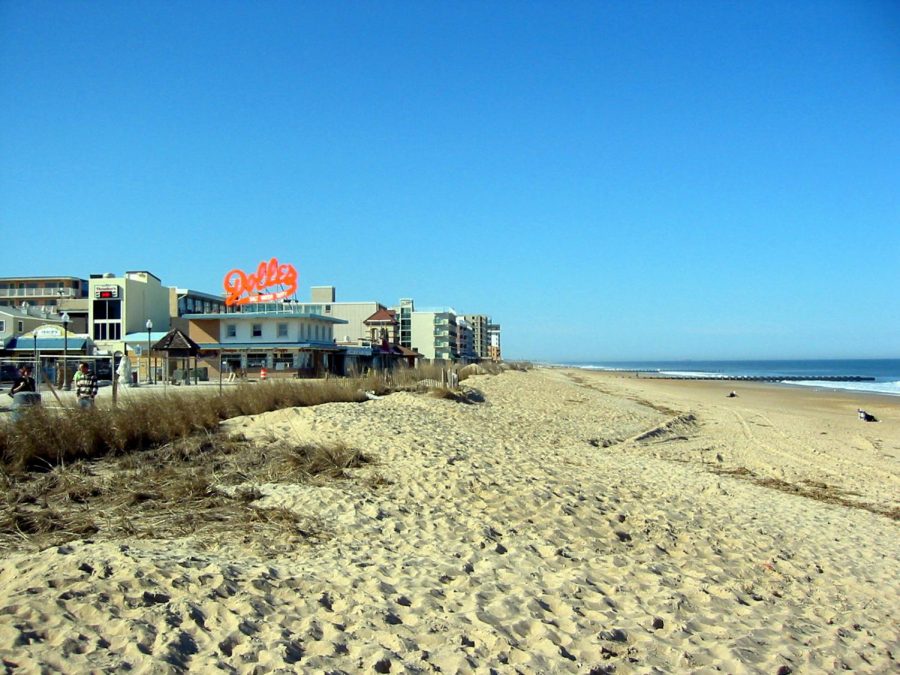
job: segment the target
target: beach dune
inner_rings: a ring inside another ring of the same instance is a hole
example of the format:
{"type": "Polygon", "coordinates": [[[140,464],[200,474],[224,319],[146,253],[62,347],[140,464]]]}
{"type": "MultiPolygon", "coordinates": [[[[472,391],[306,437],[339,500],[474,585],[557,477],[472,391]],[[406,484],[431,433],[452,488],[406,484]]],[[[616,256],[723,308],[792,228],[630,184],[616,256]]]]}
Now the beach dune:
{"type": "Polygon", "coordinates": [[[882,421],[866,425],[855,416],[859,400],[848,395],[743,383],[735,399],[725,397],[734,384],[655,381],[567,369],[540,369],[467,378],[472,404],[403,392],[358,404],[329,404],[228,420],[222,432],[258,443],[339,441],[362,450],[373,462],[352,470],[347,481],[256,484],[259,505],[294,510],[315,525],[315,535],[297,545],[252,540],[252,531],[216,538],[79,540],[37,551],[10,551],[0,562],[0,655],[8,668],[30,671],[263,672],[574,672],[887,672],[897,669],[900,548],[897,525],[900,466],[900,404],[887,397],[866,400],[882,421]]]}

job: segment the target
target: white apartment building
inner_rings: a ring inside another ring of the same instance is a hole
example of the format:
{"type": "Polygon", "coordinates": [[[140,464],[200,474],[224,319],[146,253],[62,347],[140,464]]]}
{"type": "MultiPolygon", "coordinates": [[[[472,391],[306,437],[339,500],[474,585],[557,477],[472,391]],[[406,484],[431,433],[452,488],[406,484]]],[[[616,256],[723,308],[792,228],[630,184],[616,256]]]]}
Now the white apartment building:
{"type": "MultiPolygon", "coordinates": [[[[250,305],[238,312],[185,315],[189,329],[189,337],[204,350],[210,350],[220,354],[222,361],[230,367],[248,369],[265,368],[274,371],[288,371],[292,374],[317,375],[325,371],[343,373],[342,355],[344,350],[335,344],[335,327],[344,324],[344,320],[314,312],[308,304],[275,302],[250,305]]],[[[217,369],[218,365],[213,363],[212,368],[217,369]]]]}
{"type": "Polygon", "coordinates": [[[354,344],[361,340],[367,340],[370,336],[370,330],[365,324],[366,320],[380,310],[386,309],[385,305],[375,301],[341,302],[336,302],[335,286],[313,286],[311,290],[311,303],[295,303],[299,306],[307,308],[312,312],[325,316],[339,319],[344,322],[340,327],[336,328],[334,336],[338,343],[354,344]]]}
{"type": "Polygon", "coordinates": [[[449,361],[458,359],[458,333],[456,320],[457,314],[452,308],[439,308],[411,312],[411,348],[416,350],[428,359],[449,361]]]}

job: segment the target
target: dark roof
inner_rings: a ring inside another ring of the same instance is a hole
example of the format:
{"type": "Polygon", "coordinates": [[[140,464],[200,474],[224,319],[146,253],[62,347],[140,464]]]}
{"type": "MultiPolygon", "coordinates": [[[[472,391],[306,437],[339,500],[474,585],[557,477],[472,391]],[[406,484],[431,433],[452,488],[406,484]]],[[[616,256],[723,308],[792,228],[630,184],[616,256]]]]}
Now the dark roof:
{"type": "Polygon", "coordinates": [[[173,329],[166,334],[162,339],[152,346],[152,350],[174,353],[195,355],[200,350],[200,346],[187,335],[178,329],[173,329]]]}

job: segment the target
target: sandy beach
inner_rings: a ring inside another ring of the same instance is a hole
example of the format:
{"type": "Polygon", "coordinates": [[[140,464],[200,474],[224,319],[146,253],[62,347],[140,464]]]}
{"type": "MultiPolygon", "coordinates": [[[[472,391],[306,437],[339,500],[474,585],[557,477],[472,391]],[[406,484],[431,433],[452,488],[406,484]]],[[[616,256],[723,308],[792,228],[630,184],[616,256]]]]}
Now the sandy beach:
{"type": "Polygon", "coordinates": [[[255,484],[257,506],[294,510],[315,525],[316,534],[295,544],[254,540],[252,531],[216,537],[81,539],[43,549],[8,552],[0,561],[0,655],[8,672],[320,672],[441,673],[896,672],[900,655],[900,399],[758,384],[648,380],[633,375],[557,369],[474,376],[462,382],[473,404],[403,392],[368,401],[283,410],[224,422],[223,433],[259,444],[339,441],[362,450],[372,460],[341,481],[255,484]],[[864,424],[855,413],[862,406],[881,420],[864,424]]]}

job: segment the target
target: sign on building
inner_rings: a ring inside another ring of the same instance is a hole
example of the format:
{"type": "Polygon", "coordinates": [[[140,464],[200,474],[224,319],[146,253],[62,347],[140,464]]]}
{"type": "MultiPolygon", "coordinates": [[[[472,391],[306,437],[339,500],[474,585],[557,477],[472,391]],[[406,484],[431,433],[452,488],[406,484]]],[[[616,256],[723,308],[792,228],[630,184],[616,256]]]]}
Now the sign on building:
{"type": "Polygon", "coordinates": [[[119,290],[119,286],[112,284],[107,284],[99,285],[94,286],[94,299],[113,299],[118,298],[119,290]]]}
{"type": "Polygon", "coordinates": [[[260,263],[255,273],[247,274],[243,271],[238,269],[233,269],[226,274],[224,280],[224,288],[226,292],[226,298],[225,302],[227,306],[276,301],[296,294],[298,286],[298,273],[292,264],[279,264],[278,259],[273,257],[270,261],[260,263]],[[271,290],[279,286],[279,290],[271,290]]]}

